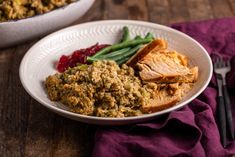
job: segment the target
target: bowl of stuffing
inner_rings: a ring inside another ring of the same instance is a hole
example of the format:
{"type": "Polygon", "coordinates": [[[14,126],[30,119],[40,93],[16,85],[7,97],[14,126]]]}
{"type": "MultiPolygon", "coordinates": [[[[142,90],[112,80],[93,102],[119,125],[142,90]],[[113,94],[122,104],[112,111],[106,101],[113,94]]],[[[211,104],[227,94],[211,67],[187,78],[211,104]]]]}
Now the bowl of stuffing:
{"type": "Polygon", "coordinates": [[[33,38],[42,36],[62,28],[71,24],[85,14],[92,5],[95,0],[63,0],[59,1],[55,0],[33,0],[35,1],[29,0],[0,0],[0,39],[1,43],[0,44],[0,48],[3,48],[15,45],[31,39],[33,38]]]}

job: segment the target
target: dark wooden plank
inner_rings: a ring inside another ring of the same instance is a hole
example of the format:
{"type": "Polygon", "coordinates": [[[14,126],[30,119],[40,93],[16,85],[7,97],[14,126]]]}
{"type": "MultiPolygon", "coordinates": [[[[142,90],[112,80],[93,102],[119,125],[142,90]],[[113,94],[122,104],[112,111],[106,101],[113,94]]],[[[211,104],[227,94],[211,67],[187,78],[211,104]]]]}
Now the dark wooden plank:
{"type": "Polygon", "coordinates": [[[231,8],[233,15],[234,17],[235,15],[235,0],[228,0],[229,5],[231,8]]]}
{"type": "MultiPolygon", "coordinates": [[[[9,108],[7,101],[7,98],[9,93],[5,92],[6,89],[8,89],[9,83],[9,73],[10,69],[12,66],[10,60],[14,59],[13,58],[13,54],[15,50],[16,49],[5,49],[7,50],[2,50],[0,54],[0,69],[1,67],[0,74],[0,87],[1,85],[0,94],[0,155],[10,155],[9,144],[9,139],[10,139],[7,134],[8,134],[12,131],[9,131],[9,128],[7,124],[7,121],[9,121],[7,110],[6,108],[9,108]]],[[[19,155],[21,153],[14,152],[14,154],[18,154],[19,155]]]]}
{"type": "Polygon", "coordinates": [[[55,129],[54,134],[55,135],[53,141],[53,157],[79,157],[79,156],[83,157],[87,157],[91,156],[93,145],[93,141],[95,130],[95,129],[91,130],[89,125],[81,123],[61,117],[56,117],[55,129]]]}
{"type": "Polygon", "coordinates": [[[151,22],[167,25],[169,24],[170,13],[170,9],[169,4],[167,0],[161,1],[163,0],[147,0],[147,3],[149,11],[148,10],[149,15],[149,19],[151,22]]]}
{"type": "Polygon", "coordinates": [[[126,0],[103,0],[103,4],[102,4],[104,8],[104,14],[103,19],[127,19],[128,17],[128,13],[126,0]]]}
{"type": "Polygon", "coordinates": [[[44,107],[38,103],[34,100],[31,100],[30,105],[30,109],[28,123],[26,138],[25,149],[25,156],[34,156],[47,157],[51,156],[52,152],[52,142],[54,131],[54,120],[55,114],[44,107]]]}
{"type": "Polygon", "coordinates": [[[182,0],[178,1],[174,0],[169,0],[170,12],[171,13],[170,16],[170,21],[169,19],[170,24],[175,23],[181,22],[188,21],[190,20],[189,13],[187,5],[187,0],[182,0]]]}
{"type": "Polygon", "coordinates": [[[29,105],[26,103],[31,99],[28,95],[27,97],[26,94],[20,83],[19,75],[18,71],[21,59],[28,48],[28,45],[20,46],[16,48],[12,48],[1,50],[0,55],[0,84],[1,88],[0,93],[0,156],[24,156],[24,147],[27,124],[29,105]]]}
{"type": "MultiPolygon", "coordinates": [[[[25,152],[20,156],[49,156],[51,152],[50,145],[51,147],[50,140],[53,136],[52,136],[54,124],[54,113],[48,110],[29,96],[25,91],[21,85],[19,78],[16,82],[17,84],[20,88],[20,90],[15,89],[19,95],[20,99],[15,102],[16,103],[13,104],[18,105],[22,108],[26,108],[27,106],[27,112],[23,113],[25,117],[25,119],[20,118],[20,119],[26,121],[19,126],[25,128],[23,134],[22,132],[23,139],[19,138],[20,141],[22,146],[21,150],[25,152]],[[21,99],[25,100],[23,101],[18,101],[21,99]]],[[[38,39],[35,39],[34,41],[23,44],[25,45],[19,46],[17,47],[16,54],[21,54],[21,56],[16,55],[14,58],[19,60],[19,64],[17,64],[12,63],[16,66],[15,69],[18,73],[12,72],[11,71],[9,75],[17,78],[19,76],[18,72],[20,61],[25,53],[38,39]],[[22,47],[27,47],[23,50],[22,47]]],[[[13,108],[11,112],[14,113],[14,109],[15,110],[17,110],[15,112],[21,112],[21,110],[13,108]]],[[[12,127],[12,132],[14,132],[14,130],[12,127]]]]}
{"type": "Polygon", "coordinates": [[[212,8],[211,8],[209,0],[189,0],[187,1],[190,18],[190,21],[194,21],[203,20],[212,19],[213,17],[212,8]]]}
{"type": "Polygon", "coordinates": [[[131,0],[127,0],[128,10],[128,14],[129,12],[128,18],[134,20],[142,20],[147,21],[148,19],[148,10],[146,0],[137,0],[139,1],[131,0]]]}
{"type": "Polygon", "coordinates": [[[104,6],[105,6],[102,0],[96,0],[92,6],[86,14],[81,18],[74,23],[75,24],[87,22],[101,20],[103,18],[104,14],[104,6]]]}
{"type": "Polygon", "coordinates": [[[217,18],[229,17],[233,16],[233,15],[230,5],[227,0],[210,0],[210,4],[212,8],[214,17],[217,18]]]}

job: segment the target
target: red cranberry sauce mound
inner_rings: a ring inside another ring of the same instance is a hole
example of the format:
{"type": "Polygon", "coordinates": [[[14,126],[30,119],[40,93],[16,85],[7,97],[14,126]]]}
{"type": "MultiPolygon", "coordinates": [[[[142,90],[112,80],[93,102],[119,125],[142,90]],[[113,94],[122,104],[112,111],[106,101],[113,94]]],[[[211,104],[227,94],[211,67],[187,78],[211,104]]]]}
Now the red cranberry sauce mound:
{"type": "Polygon", "coordinates": [[[74,51],[71,55],[65,56],[67,55],[62,55],[59,60],[59,61],[56,66],[56,68],[59,72],[63,72],[69,68],[75,67],[78,63],[86,64],[87,62],[86,60],[87,56],[91,56],[93,55],[102,49],[110,45],[104,44],[98,44],[98,43],[92,46],[87,48],[81,49],[74,51]]]}

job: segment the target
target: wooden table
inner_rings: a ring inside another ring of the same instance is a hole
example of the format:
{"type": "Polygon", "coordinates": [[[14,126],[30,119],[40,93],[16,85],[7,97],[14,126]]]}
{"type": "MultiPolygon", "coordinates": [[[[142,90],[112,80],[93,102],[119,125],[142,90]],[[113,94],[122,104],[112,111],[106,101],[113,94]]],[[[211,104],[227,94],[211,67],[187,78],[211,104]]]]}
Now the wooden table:
{"type": "MultiPolygon", "coordinates": [[[[18,69],[21,60],[26,51],[40,39],[36,39],[27,43],[6,49],[0,49],[0,124],[0,157],[22,156],[63,157],[76,157],[91,156],[95,131],[97,127],[71,120],[60,116],[50,111],[41,105],[29,96],[23,88],[20,82],[18,69]]],[[[106,19],[125,19],[144,20],[166,25],[178,22],[194,21],[226,17],[230,17],[235,15],[235,0],[96,0],[96,2],[85,16],[75,23],[80,23],[90,21],[106,19]]]]}

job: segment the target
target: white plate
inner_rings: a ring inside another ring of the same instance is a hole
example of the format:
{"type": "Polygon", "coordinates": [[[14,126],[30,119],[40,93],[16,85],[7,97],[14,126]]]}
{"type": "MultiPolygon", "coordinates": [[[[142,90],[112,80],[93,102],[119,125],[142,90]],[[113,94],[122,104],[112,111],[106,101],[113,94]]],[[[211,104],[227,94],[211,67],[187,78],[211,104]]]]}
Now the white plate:
{"type": "Polygon", "coordinates": [[[47,36],[35,44],[25,55],[20,66],[20,78],[23,85],[27,92],[35,99],[43,105],[53,111],[61,115],[78,121],[95,124],[108,125],[117,125],[133,123],[146,121],[166,113],[179,109],[194,99],[207,87],[212,75],[212,62],[207,52],[200,44],[190,37],[178,31],[165,26],[146,22],[123,20],[112,20],[108,21],[101,21],[86,23],[66,28],[47,36]],[[135,117],[119,118],[104,118],[81,115],[68,111],[66,107],[59,103],[53,102],[48,99],[47,94],[43,86],[43,82],[47,76],[56,73],[55,62],[64,54],[70,54],[75,50],[88,47],[98,42],[110,44],[117,42],[121,38],[122,26],[128,26],[132,36],[139,35],[143,36],[148,32],[152,32],[156,38],[162,38],[167,40],[170,49],[176,50],[184,54],[189,57],[191,64],[199,66],[199,77],[194,87],[181,102],[174,106],[165,110],[158,112],[135,117]]]}

